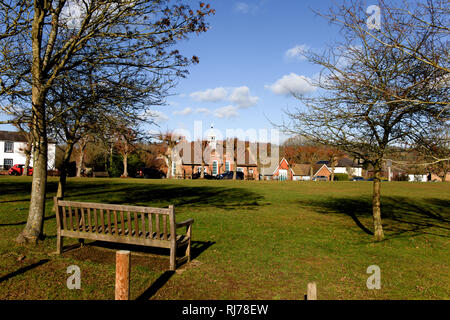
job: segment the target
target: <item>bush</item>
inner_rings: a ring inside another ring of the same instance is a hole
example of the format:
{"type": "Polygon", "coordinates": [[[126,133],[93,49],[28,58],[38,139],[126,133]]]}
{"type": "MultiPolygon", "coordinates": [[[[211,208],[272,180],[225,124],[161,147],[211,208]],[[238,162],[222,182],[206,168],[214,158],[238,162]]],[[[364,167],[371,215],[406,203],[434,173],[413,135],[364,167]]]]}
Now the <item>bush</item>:
{"type": "Polygon", "coordinates": [[[337,181],[349,181],[349,178],[348,174],[342,173],[336,173],[334,176],[334,180],[337,181]]]}

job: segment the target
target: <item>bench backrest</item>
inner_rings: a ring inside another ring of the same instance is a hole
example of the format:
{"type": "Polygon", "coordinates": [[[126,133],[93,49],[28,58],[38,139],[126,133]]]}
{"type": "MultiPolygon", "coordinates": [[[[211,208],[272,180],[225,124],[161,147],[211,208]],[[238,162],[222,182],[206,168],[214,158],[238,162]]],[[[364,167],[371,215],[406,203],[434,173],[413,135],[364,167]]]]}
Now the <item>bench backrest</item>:
{"type": "MultiPolygon", "coordinates": [[[[157,208],[138,206],[117,205],[109,204],[68,201],[62,200],[55,197],[54,199],[58,230],[63,230],[85,232],[114,235],[120,237],[124,236],[131,237],[138,237],[145,236],[147,232],[154,235],[157,240],[169,240],[169,234],[176,235],[176,226],[174,206],[170,204],[169,208],[157,208]]],[[[175,241],[176,236],[170,238],[175,241]]]]}

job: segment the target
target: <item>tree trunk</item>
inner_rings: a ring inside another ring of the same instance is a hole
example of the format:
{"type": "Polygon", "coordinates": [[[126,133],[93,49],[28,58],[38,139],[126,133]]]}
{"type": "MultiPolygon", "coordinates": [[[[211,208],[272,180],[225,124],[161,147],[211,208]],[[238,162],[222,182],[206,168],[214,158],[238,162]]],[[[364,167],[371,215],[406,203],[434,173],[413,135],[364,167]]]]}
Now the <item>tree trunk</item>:
{"type": "Polygon", "coordinates": [[[62,198],[64,198],[67,175],[67,170],[70,163],[70,159],[73,149],[74,142],[68,142],[65,151],[62,165],[58,184],[57,197],[62,198]]]}
{"type": "Polygon", "coordinates": [[[79,155],[77,163],[77,170],[76,177],[81,177],[82,169],[84,165],[84,156],[85,146],[83,142],[80,146],[79,155]]]}
{"type": "Polygon", "coordinates": [[[204,171],[205,163],[206,162],[202,161],[201,168],[200,178],[203,179],[204,179],[204,171]]]}
{"type": "Polygon", "coordinates": [[[310,180],[312,181],[314,173],[313,170],[313,165],[311,165],[310,168],[310,180]]]}
{"type": "Polygon", "coordinates": [[[236,180],[237,174],[237,167],[236,162],[235,162],[233,170],[233,180],[236,180]]]}
{"type": "Polygon", "coordinates": [[[40,7],[36,6],[35,9],[31,32],[32,44],[32,64],[31,68],[32,82],[32,90],[31,95],[32,109],[30,131],[32,135],[33,147],[33,174],[31,195],[29,211],[26,226],[16,239],[17,242],[22,243],[30,242],[35,243],[42,234],[45,211],[45,206],[47,174],[48,150],[48,146],[46,122],[45,98],[46,92],[42,85],[44,80],[41,70],[41,55],[42,33],[45,17],[45,13],[40,7]]]}
{"type": "Polygon", "coordinates": [[[30,167],[31,154],[32,150],[32,143],[30,142],[28,142],[25,150],[25,154],[26,158],[24,168],[22,175],[23,176],[28,176],[28,172],[30,167]]]}
{"type": "Polygon", "coordinates": [[[380,191],[381,187],[380,172],[381,174],[381,167],[378,161],[374,166],[373,196],[372,207],[373,212],[374,232],[374,236],[376,241],[380,241],[384,239],[384,234],[382,226],[381,215],[381,207],[380,203],[381,193],[380,191]]]}
{"type": "Polygon", "coordinates": [[[167,164],[168,168],[167,173],[167,179],[173,178],[172,177],[172,160],[170,156],[167,156],[167,164]]]}
{"type": "Polygon", "coordinates": [[[126,178],[128,177],[127,162],[128,158],[128,154],[124,154],[123,157],[123,172],[122,177],[126,178]]]}
{"type": "Polygon", "coordinates": [[[331,174],[331,181],[334,181],[335,172],[336,158],[334,157],[332,157],[331,162],[332,167],[331,174]]]}
{"type": "Polygon", "coordinates": [[[110,174],[112,174],[113,163],[114,161],[113,155],[114,155],[113,151],[114,151],[113,147],[114,145],[112,141],[111,141],[110,145],[109,156],[109,166],[110,174]]]}

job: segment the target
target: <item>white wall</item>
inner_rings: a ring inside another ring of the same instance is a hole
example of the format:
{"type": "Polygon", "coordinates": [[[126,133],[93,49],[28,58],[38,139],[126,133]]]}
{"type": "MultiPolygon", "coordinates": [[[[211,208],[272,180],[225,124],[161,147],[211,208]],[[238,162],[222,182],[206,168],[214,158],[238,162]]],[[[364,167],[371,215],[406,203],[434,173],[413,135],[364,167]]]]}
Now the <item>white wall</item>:
{"type": "MultiPolygon", "coordinates": [[[[354,176],[362,176],[362,168],[350,168],[350,172],[348,172],[346,167],[335,167],[335,169],[334,173],[341,173],[348,174],[354,176]]],[[[331,171],[331,166],[330,169],[331,171]]]]}
{"type": "Polygon", "coordinates": [[[24,164],[25,162],[25,154],[19,149],[23,148],[23,150],[26,146],[26,143],[22,142],[14,142],[14,152],[12,153],[6,153],[4,152],[5,148],[5,143],[4,141],[0,141],[0,165],[3,166],[4,164],[4,159],[13,159],[13,165],[16,164],[24,164]]]}
{"type": "MultiPolygon", "coordinates": [[[[5,145],[4,141],[0,141],[0,165],[3,166],[5,157],[7,159],[13,159],[13,165],[18,164],[25,164],[26,158],[25,153],[21,150],[24,150],[26,146],[26,142],[14,142],[14,153],[5,153],[4,151],[5,145]]],[[[48,161],[47,170],[55,170],[56,154],[56,144],[48,144],[48,161]]],[[[30,166],[33,166],[33,161],[31,158],[30,166]]]]}
{"type": "Polygon", "coordinates": [[[420,175],[408,174],[408,181],[411,182],[427,182],[427,175],[420,175]]]}

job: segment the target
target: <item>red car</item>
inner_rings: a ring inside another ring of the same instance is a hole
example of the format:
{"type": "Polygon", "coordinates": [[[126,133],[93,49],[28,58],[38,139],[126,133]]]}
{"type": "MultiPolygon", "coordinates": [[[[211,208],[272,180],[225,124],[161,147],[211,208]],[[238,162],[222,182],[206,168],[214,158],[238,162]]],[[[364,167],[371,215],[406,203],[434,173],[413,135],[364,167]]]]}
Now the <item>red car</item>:
{"type": "MultiPolygon", "coordinates": [[[[10,175],[14,175],[18,176],[22,175],[25,165],[21,164],[17,164],[13,166],[8,170],[8,174],[10,175]]],[[[33,169],[34,168],[30,167],[28,169],[28,174],[30,177],[33,173],[33,169]]]]}

